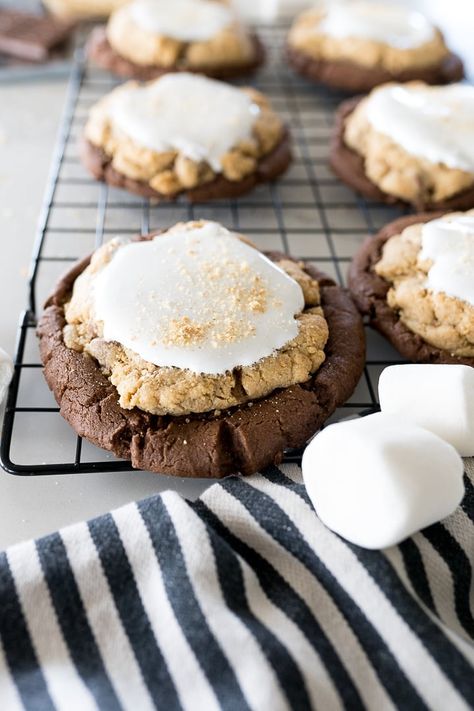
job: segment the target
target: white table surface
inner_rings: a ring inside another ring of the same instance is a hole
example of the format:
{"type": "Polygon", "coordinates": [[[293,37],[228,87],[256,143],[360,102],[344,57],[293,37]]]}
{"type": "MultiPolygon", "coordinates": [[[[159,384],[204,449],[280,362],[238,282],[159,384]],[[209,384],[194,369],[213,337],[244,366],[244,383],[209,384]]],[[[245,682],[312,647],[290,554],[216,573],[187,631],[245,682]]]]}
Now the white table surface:
{"type": "MultiPolygon", "coordinates": [[[[0,85],[0,344],[8,353],[13,353],[19,314],[26,307],[27,291],[27,273],[37,221],[46,182],[60,116],[65,97],[66,79],[50,81],[31,81],[0,85]]],[[[178,480],[145,472],[100,473],[75,475],[20,477],[7,474],[0,467],[0,549],[18,541],[45,534],[70,523],[88,518],[129,502],[177,485],[183,494],[194,498],[207,486],[209,482],[178,480]]]]}
{"type": "MultiPolygon", "coordinates": [[[[19,313],[26,305],[27,270],[39,212],[66,89],[66,81],[62,79],[0,83],[0,345],[9,352],[13,352],[19,313]]],[[[21,477],[11,476],[0,469],[0,549],[18,541],[48,533],[60,527],[101,513],[133,500],[173,487],[192,497],[198,495],[208,483],[201,481],[180,481],[144,472],[103,473],[76,475],[21,477]]],[[[474,25],[474,3],[470,0],[432,0],[425,5],[433,18],[444,23],[451,45],[469,59],[469,71],[474,74],[474,53],[472,47],[472,29],[474,25]]]]}

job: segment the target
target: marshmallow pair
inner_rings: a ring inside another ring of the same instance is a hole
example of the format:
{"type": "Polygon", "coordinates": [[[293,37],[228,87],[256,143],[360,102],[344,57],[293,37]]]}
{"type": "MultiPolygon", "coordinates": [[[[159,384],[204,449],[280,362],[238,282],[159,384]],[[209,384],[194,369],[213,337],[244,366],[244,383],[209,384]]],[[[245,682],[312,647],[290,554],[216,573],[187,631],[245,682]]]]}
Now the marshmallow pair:
{"type": "Polygon", "coordinates": [[[352,543],[371,549],[384,548],[398,543],[419,530],[452,514],[464,496],[462,456],[474,455],[474,369],[460,365],[398,365],[384,369],[379,382],[379,394],[382,412],[362,418],[331,425],[318,434],[306,449],[303,458],[303,476],[307,491],[320,518],[328,527],[352,543]]]}

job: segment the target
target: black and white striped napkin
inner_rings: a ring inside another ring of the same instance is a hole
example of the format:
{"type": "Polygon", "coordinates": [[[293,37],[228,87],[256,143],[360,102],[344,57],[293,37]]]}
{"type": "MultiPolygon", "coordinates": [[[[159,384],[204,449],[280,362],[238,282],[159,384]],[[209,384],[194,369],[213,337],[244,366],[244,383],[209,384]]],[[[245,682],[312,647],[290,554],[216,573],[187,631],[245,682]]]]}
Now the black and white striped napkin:
{"type": "Polygon", "coordinates": [[[287,709],[433,709],[448,711],[474,708],[474,623],[471,609],[474,554],[474,467],[467,465],[465,501],[455,514],[441,524],[433,525],[396,547],[380,552],[362,550],[334,535],[319,522],[306,495],[297,465],[274,467],[247,479],[232,477],[214,485],[196,502],[189,502],[172,492],[129,505],[87,523],[75,525],[39,540],[16,545],[0,555],[0,708],[77,711],[120,709],[143,711],[149,709],[211,711],[215,709],[276,711],[287,709]]]}

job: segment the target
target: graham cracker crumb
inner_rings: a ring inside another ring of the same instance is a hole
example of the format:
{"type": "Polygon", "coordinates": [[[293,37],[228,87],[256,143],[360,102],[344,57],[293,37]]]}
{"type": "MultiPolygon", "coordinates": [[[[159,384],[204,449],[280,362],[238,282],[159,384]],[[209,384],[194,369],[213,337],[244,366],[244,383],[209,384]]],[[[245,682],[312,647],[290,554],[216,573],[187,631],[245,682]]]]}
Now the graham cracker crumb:
{"type": "Polygon", "coordinates": [[[173,346],[190,347],[204,340],[209,330],[210,323],[198,323],[187,316],[177,319],[171,319],[168,330],[161,338],[164,345],[173,346]]]}

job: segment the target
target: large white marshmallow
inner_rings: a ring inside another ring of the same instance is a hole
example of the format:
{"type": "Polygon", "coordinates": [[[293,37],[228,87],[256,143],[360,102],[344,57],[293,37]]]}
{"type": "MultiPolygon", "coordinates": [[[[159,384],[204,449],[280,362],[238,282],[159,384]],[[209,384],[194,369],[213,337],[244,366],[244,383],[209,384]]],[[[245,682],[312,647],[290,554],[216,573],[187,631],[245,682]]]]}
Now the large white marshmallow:
{"type": "Polygon", "coordinates": [[[381,549],[398,543],[417,531],[451,514],[460,503],[464,493],[462,460],[453,447],[429,431],[396,417],[379,413],[365,417],[331,425],[318,434],[304,451],[302,467],[306,489],[319,517],[326,526],[352,543],[371,549],[381,549]]]}
{"type": "Polygon", "coordinates": [[[465,365],[447,364],[407,364],[390,366],[384,369],[379,380],[379,397],[382,413],[398,415],[429,430],[453,445],[462,456],[474,456],[474,368],[465,365]]]}
{"type": "Polygon", "coordinates": [[[7,391],[12,378],[14,369],[13,362],[10,356],[0,347],[0,405],[6,396],[7,391]]]}

